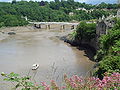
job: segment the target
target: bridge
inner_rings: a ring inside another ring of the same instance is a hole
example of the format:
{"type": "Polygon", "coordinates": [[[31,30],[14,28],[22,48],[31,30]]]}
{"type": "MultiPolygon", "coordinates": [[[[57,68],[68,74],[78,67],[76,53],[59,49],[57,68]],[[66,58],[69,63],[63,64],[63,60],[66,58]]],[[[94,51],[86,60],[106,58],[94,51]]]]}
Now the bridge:
{"type": "Polygon", "coordinates": [[[29,22],[29,23],[34,25],[34,27],[41,29],[43,24],[44,25],[46,26],[46,29],[51,29],[51,25],[60,25],[61,29],[61,30],[65,30],[65,26],[68,25],[72,26],[71,27],[71,29],[75,29],[79,23],[75,23],[65,22],[29,22]]]}

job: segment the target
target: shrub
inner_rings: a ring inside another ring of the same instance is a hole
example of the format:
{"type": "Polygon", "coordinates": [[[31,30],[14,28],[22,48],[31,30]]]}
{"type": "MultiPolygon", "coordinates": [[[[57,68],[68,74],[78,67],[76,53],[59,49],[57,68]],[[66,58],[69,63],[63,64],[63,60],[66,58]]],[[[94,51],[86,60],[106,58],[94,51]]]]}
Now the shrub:
{"type": "Polygon", "coordinates": [[[78,40],[82,40],[82,39],[86,40],[90,40],[94,38],[95,38],[96,34],[96,24],[95,23],[91,23],[81,22],[78,26],[76,32],[77,32],[76,37],[78,40]]]}
{"type": "Polygon", "coordinates": [[[58,86],[54,80],[51,81],[51,85],[47,85],[46,82],[41,82],[41,84],[39,85],[35,83],[32,82],[30,78],[32,77],[24,76],[26,77],[21,77],[17,74],[13,73],[8,74],[8,75],[4,73],[2,73],[0,74],[6,78],[4,80],[13,82],[17,82],[16,87],[15,85],[15,89],[20,88],[18,87],[22,87],[22,89],[20,90],[118,90],[120,89],[119,84],[120,86],[120,74],[118,73],[112,73],[114,74],[107,73],[103,74],[105,75],[103,79],[101,80],[98,78],[93,77],[87,78],[80,77],[76,75],[74,75],[70,78],[68,78],[68,77],[65,73],[64,78],[64,85],[61,87],[58,86]]]}

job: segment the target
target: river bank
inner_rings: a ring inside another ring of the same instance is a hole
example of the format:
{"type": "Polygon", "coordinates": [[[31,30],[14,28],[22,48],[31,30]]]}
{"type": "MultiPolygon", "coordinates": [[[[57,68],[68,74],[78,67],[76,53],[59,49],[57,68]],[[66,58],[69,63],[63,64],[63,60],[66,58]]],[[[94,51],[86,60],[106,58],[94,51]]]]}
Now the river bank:
{"type": "Polygon", "coordinates": [[[72,39],[70,34],[68,34],[68,35],[60,37],[60,39],[69,44],[72,46],[77,47],[80,51],[82,47],[83,48],[85,48],[83,49],[87,52],[91,51],[92,55],[90,56],[88,55],[89,58],[93,61],[94,61],[94,57],[96,53],[96,49],[88,44],[83,43],[79,40],[75,40],[73,37],[72,39]]]}
{"type": "MultiPolygon", "coordinates": [[[[19,26],[17,27],[4,27],[0,28],[0,41],[4,40],[5,39],[10,36],[9,33],[13,33],[14,34],[28,32],[34,32],[35,31],[35,28],[34,30],[32,26],[19,26]]],[[[37,28],[36,30],[37,31],[37,28]]],[[[11,35],[12,35],[13,34],[11,34],[11,35]]]]}

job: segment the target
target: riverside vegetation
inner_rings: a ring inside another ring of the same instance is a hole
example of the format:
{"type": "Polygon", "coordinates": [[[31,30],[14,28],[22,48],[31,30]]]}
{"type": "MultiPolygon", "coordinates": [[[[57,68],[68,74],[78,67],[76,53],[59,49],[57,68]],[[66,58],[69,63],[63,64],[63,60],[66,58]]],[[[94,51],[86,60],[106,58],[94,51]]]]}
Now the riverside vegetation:
{"type": "Polygon", "coordinates": [[[0,74],[5,77],[4,79],[5,81],[9,81],[14,83],[14,87],[13,90],[19,89],[24,90],[119,90],[120,88],[120,74],[118,73],[109,74],[111,73],[105,73],[105,75],[103,79],[101,80],[98,78],[93,77],[87,78],[83,78],[76,75],[74,75],[70,78],[69,79],[65,73],[64,78],[64,83],[62,87],[59,87],[54,80],[51,81],[51,85],[47,85],[47,83],[45,82],[37,83],[32,81],[31,78],[32,77],[26,76],[22,77],[18,75],[20,74],[16,74],[12,72],[13,73],[8,74],[2,73],[0,74]]]}
{"type": "MultiPolygon", "coordinates": [[[[96,75],[100,78],[102,79],[102,76],[103,78],[105,72],[120,72],[120,19],[115,19],[116,23],[112,29],[108,30],[109,31],[107,35],[102,35],[99,39],[99,50],[97,50],[97,52],[95,56],[95,61],[99,62],[98,63],[98,67],[95,71],[94,75],[96,75]]],[[[74,42],[82,42],[83,39],[87,41],[88,41],[96,37],[96,25],[94,23],[90,24],[84,23],[86,22],[82,22],[78,25],[77,30],[74,31],[75,33],[70,34],[70,38],[73,37],[72,40],[74,42]]]]}

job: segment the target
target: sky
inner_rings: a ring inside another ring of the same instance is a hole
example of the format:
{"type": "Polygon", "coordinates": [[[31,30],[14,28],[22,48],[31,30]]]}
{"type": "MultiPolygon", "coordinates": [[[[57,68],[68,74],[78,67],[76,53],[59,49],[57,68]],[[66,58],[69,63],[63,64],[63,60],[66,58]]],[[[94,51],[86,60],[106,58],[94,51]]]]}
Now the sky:
{"type": "MultiPolygon", "coordinates": [[[[98,4],[102,2],[111,3],[117,3],[117,0],[75,0],[75,1],[88,3],[89,4],[98,4]]],[[[0,2],[9,2],[13,0],[11,0],[0,0],[0,2]]],[[[32,0],[35,1],[55,1],[53,0],[32,0]]],[[[28,1],[30,0],[26,0],[28,1]]],[[[19,1],[21,0],[18,0],[19,1]]],[[[16,1],[17,1],[17,0],[16,0],[16,1]]]]}

